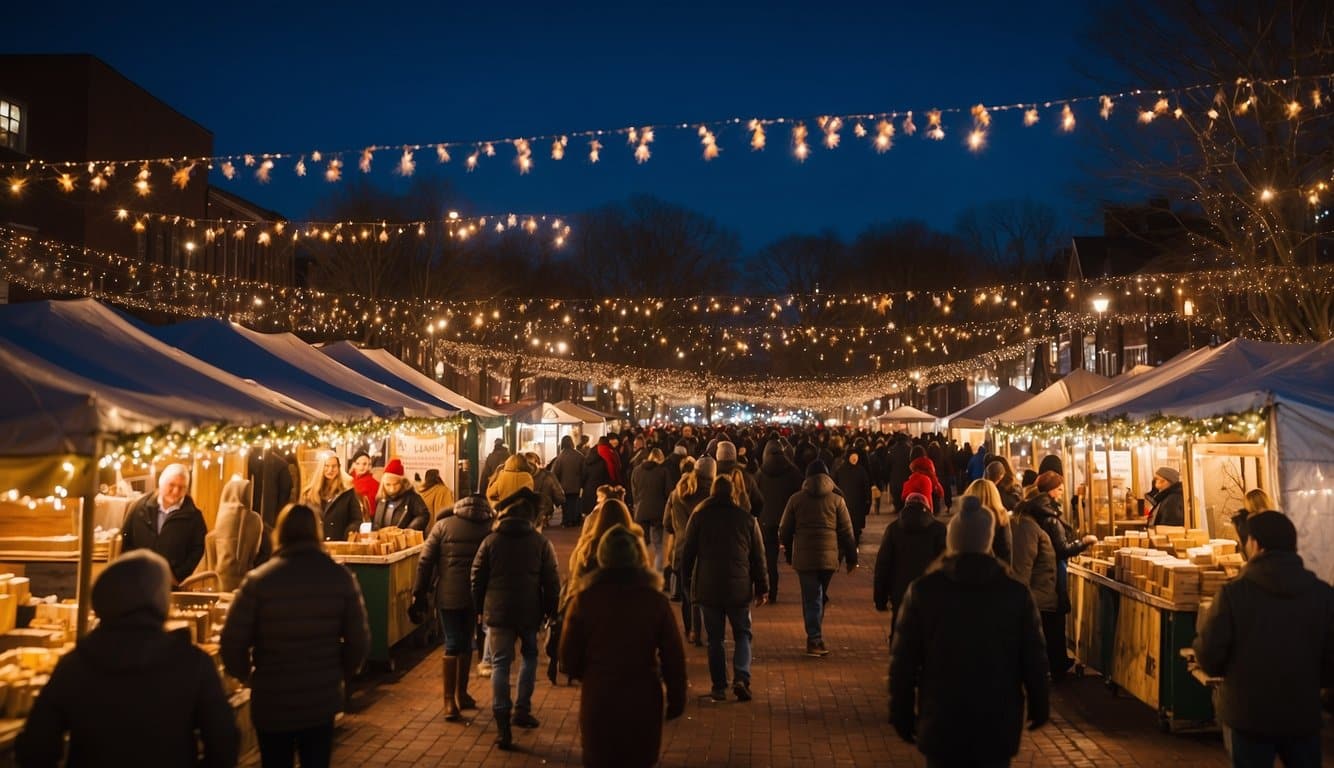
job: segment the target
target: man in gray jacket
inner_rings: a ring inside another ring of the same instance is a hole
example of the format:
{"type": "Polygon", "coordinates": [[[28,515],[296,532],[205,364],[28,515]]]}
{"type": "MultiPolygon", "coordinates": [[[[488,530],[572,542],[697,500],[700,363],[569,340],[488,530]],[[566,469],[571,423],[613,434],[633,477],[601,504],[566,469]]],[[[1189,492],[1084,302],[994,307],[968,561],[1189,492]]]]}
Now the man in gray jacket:
{"type": "Polygon", "coordinates": [[[1239,577],[1223,586],[1204,617],[1194,645],[1198,664],[1207,674],[1224,678],[1215,697],[1216,710],[1234,766],[1272,766],[1277,756],[1286,768],[1321,766],[1321,686],[1330,686],[1329,674],[1334,668],[1334,589],[1305,568],[1296,551],[1297,533],[1292,521],[1280,512],[1268,511],[1249,517],[1248,562],[1239,577]]]}
{"type": "Polygon", "coordinates": [[[825,591],[841,560],[846,563],[848,574],[857,568],[858,554],[849,511],[843,498],[823,462],[817,460],[808,467],[805,480],[800,490],[791,496],[782,514],[778,536],[787,554],[787,559],[797,572],[802,596],[803,615],[807,637],[806,655],[821,657],[829,654],[823,641],[822,624],[825,591]]]}

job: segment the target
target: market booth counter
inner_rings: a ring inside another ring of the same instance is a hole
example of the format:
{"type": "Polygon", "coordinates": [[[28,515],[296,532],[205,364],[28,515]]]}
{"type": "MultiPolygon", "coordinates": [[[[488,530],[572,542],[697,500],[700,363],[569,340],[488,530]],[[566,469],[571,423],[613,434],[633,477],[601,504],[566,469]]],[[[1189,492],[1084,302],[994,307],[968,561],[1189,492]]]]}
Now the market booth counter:
{"type": "Polygon", "coordinates": [[[1240,568],[1241,559],[1232,540],[1209,539],[1205,531],[1163,526],[1149,532],[1128,531],[1122,536],[1107,537],[1090,550],[1090,556],[1078,558],[1069,566],[1071,611],[1067,625],[1068,639],[1080,664],[1098,669],[1110,688],[1123,690],[1158,711],[1163,730],[1206,723],[1214,718],[1209,690],[1194,676],[1181,650],[1190,648],[1195,636],[1201,601],[1209,598],[1240,568]]]}
{"type": "Polygon", "coordinates": [[[357,578],[365,602],[371,637],[368,665],[390,670],[394,668],[391,649],[411,634],[417,628],[408,618],[408,609],[412,602],[412,590],[424,544],[422,532],[410,529],[385,528],[373,532],[350,534],[351,540],[326,542],[325,546],[334,560],[345,565],[357,578]]]}

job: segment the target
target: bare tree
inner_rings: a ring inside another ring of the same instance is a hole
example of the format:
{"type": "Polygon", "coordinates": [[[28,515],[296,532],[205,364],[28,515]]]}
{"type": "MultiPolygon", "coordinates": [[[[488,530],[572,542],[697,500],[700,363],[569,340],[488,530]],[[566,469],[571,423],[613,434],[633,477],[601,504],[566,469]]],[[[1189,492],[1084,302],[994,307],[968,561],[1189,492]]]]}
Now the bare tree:
{"type": "Polygon", "coordinates": [[[994,274],[1019,282],[1050,278],[1060,248],[1069,238],[1060,229],[1056,213],[1050,206],[1026,199],[1022,200],[1002,200],[967,208],[958,217],[956,231],[972,251],[983,259],[994,274]]]}

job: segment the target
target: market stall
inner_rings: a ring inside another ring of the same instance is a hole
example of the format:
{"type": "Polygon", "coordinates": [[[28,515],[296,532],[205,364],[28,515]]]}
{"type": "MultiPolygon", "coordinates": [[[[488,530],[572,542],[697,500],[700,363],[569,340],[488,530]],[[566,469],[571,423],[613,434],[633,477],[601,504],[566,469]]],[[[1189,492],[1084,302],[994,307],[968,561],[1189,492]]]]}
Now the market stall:
{"type": "Polygon", "coordinates": [[[412,602],[412,590],[424,544],[421,531],[387,528],[359,535],[352,542],[329,542],[327,546],[333,558],[350,569],[358,580],[366,607],[372,637],[367,663],[388,670],[395,668],[390,650],[417,628],[408,618],[408,609],[412,602]]]}
{"type": "MultiPolygon", "coordinates": [[[[987,423],[1020,423],[1040,419],[1048,414],[1065,408],[1072,402],[1079,400],[1105,388],[1111,383],[1112,379],[1081,369],[1075,369],[1029,399],[1013,407],[988,417],[987,423]]],[[[1061,438],[1034,441],[1030,439],[995,441],[995,450],[1008,458],[1015,472],[1037,467],[1042,457],[1049,454],[1062,455],[1065,448],[1061,438]]]]}
{"type": "Polygon", "coordinates": [[[940,419],[946,424],[951,438],[960,444],[968,443],[976,447],[981,445],[986,437],[985,430],[987,420],[997,414],[1019,405],[1033,398],[1032,394],[1011,386],[1007,385],[986,398],[940,419]]]}
{"type": "Polygon", "coordinates": [[[902,432],[915,436],[919,435],[926,431],[934,431],[935,426],[939,419],[935,416],[908,405],[902,405],[890,411],[875,418],[877,430],[882,433],[902,432]]]}

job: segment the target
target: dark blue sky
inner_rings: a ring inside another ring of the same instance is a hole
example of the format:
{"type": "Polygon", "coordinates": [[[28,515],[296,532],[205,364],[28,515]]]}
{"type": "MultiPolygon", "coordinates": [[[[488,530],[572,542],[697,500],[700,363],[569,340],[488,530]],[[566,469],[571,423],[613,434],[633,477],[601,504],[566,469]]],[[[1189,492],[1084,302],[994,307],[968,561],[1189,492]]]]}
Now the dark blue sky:
{"type": "MultiPolygon", "coordinates": [[[[89,4],[74,13],[63,3],[24,3],[6,12],[13,52],[91,52],[213,132],[217,153],[293,151],[527,136],[654,123],[867,112],[1053,99],[1098,93],[1079,73],[1090,64],[1080,42],[1089,14],[1081,2],[1022,3],[737,3],[495,3],[223,4],[89,4]]],[[[1093,230],[1099,191],[1089,177],[1098,157],[1091,131],[1059,134],[1055,110],[1046,110],[1038,127],[1023,128],[1017,112],[997,115],[987,149],[975,155],[964,147],[968,116],[950,117],[944,142],[899,136],[892,151],[879,156],[845,127],[842,148],[827,151],[812,123],[812,157],[802,165],[791,156],[787,129],[771,129],[767,151],[752,153],[742,127],[718,133],[722,157],[705,163],[694,131],[659,131],[650,162],[636,166],[623,139],[606,139],[602,163],[589,165],[583,141],[573,142],[565,161],[552,161],[547,143],[534,144],[535,170],[520,177],[508,146],[470,175],[463,172],[461,151],[443,171],[473,213],[570,213],[637,194],[652,194],[714,216],[753,249],[783,234],[832,228],[847,237],[878,221],[915,217],[947,230],[968,205],[999,199],[1031,197],[1055,206],[1070,230],[1093,230]]],[[[300,180],[283,164],[266,187],[250,181],[215,182],[299,220],[331,189],[317,171],[300,180]]],[[[376,155],[374,181],[387,186],[404,183],[390,174],[395,153],[376,155]]],[[[436,168],[432,152],[418,153],[418,174],[436,168]]],[[[1093,125],[1097,106],[1080,106],[1081,126],[1093,125]]],[[[346,176],[359,175],[350,156],[346,176]]]]}

